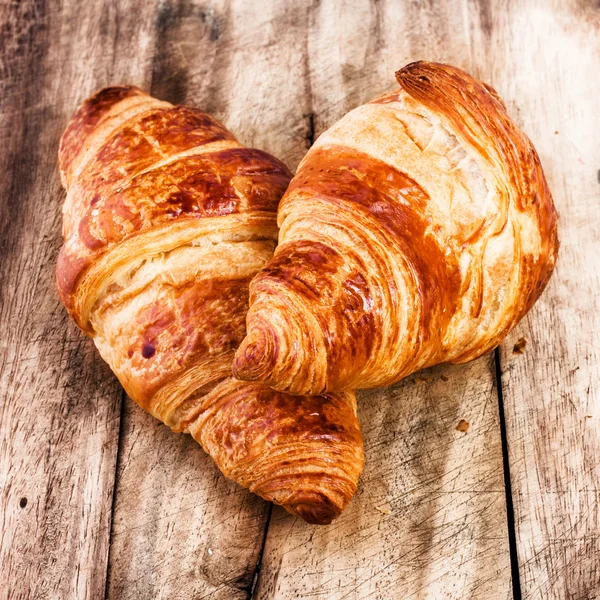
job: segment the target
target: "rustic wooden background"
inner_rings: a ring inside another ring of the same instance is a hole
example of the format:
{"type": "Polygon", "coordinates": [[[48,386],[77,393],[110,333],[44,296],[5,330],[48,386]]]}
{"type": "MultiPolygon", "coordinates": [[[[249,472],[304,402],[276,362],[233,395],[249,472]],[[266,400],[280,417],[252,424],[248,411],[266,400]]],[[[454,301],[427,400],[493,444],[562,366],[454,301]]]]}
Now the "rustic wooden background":
{"type": "Polygon", "coordinates": [[[8,599],[334,599],[600,599],[600,79],[600,6],[597,1],[563,0],[260,1],[120,0],[2,0],[0,7],[0,379],[0,599],[8,599]],[[455,63],[493,85],[537,146],[559,209],[562,246],[556,274],[535,309],[497,351],[465,366],[435,367],[388,389],[360,393],[360,409],[366,444],[366,467],[358,494],[344,515],[329,527],[310,526],[226,481],[190,437],[174,434],[130,403],[88,340],[81,335],[60,307],[54,287],[54,266],[60,242],[62,192],[56,166],[58,138],[77,104],[101,85],[130,82],[172,102],[194,104],[222,119],[245,143],[273,152],[294,169],[317,135],[353,107],[394,86],[394,70],[417,58],[455,63]],[[521,337],[528,341],[521,355],[512,350],[521,337]],[[471,424],[466,432],[455,429],[462,419],[471,424]]]}

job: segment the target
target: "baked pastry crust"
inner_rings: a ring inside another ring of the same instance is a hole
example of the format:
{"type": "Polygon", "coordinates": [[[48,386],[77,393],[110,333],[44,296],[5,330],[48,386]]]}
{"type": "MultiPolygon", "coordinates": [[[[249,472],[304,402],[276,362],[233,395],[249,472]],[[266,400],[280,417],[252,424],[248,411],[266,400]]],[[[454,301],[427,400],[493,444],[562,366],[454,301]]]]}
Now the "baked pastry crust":
{"type": "Polygon", "coordinates": [[[63,211],[64,242],[57,264],[57,286],[63,303],[80,328],[89,335],[132,399],[175,431],[190,432],[216,462],[225,475],[310,522],[327,523],[340,513],[354,494],[364,460],[354,392],[297,398],[256,384],[236,381],[230,373],[234,352],[244,336],[249,281],[272,256],[277,238],[276,207],[292,176],[284,165],[267,153],[243,147],[223,125],[200,110],[160,101],[129,85],[103,89],[80,106],[62,137],[59,154],[61,178],[67,193],[63,211]]]}
{"type": "Polygon", "coordinates": [[[417,62],[403,68],[395,74],[401,87],[351,111],[324,133],[304,158],[279,207],[280,242],[274,256],[251,283],[246,337],[236,354],[234,373],[241,379],[265,382],[274,388],[296,394],[387,386],[415,371],[441,362],[466,363],[497,346],[532,306],[550,279],[558,253],[557,216],[539,158],[531,142],[510,118],[496,91],[457,68],[442,64],[417,62]]]}

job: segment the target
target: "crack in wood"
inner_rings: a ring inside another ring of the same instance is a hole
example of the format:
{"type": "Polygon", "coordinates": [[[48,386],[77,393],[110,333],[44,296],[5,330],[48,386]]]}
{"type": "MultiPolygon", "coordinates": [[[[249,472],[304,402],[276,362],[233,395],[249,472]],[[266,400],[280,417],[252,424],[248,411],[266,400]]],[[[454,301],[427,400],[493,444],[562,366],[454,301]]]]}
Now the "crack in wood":
{"type": "Polygon", "coordinates": [[[494,351],[496,386],[498,398],[500,430],[504,471],[504,477],[506,504],[506,510],[509,546],[513,596],[514,600],[521,600],[522,595],[518,559],[518,553],[516,535],[514,509],[510,473],[510,466],[508,452],[508,447],[503,394],[501,376],[502,375],[501,366],[500,353],[498,347],[494,351]]]}
{"type": "Polygon", "coordinates": [[[109,519],[109,530],[108,551],[106,559],[105,585],[104,592],[104,600],[109,600],[109,591],[111,571],[111,564],[110,560],[114,533],[114,522],[115,508],[117,500],[117,488],[119,468],[120,468],[123,449],[123,438],[122,434],[123,426],[123,410],[124,404],[128,399],[124,389],[121,395],[121,401],[119,411],[118,440],[117,454],[115,460],[114,477],[113,481],[111,505],[109,519]]]}
{"type": "Polygon", "coordinates": [[[314,144],[315,138],[315,112],[311,112],[305,116],[306,121],[307,125],[305,136],[306,141],[308,149],[314,144]]]}
{"type": "Polygon", "coordinates": [[[258,558],[252,577],[250,585],[245,589],[249,593],[248,600],[255,600],[255,595],[258,585],[262,564],[263,557],[268,535],[269,526],[271,522],[273,508],[273,504],[270,503],[262,542],[260,549],[258,558]]]}

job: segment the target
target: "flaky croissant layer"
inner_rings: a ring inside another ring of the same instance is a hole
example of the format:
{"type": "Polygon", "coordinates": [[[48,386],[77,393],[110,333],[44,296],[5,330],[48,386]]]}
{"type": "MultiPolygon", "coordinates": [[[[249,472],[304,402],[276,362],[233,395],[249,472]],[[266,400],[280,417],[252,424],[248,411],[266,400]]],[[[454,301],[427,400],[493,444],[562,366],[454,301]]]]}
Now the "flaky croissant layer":
{"type": "Polygon", "coordinates": [[[310,522],[328,523],[343,510],[354,494],[363,464],[362,443],[353,392],[300,398],[232,379],[231,366],[235,349],[244,337],[249,281],[272,256],[277,237],[276,207],[291,177],[286,167],[267,153],[243,147],[225,127],[201,111],[156,100],[135,87],[123,86],[103,89],[80,106],[63,135],[59,155],[61,178],[68,193],[63,208],[63,244],[57,266],[57,285],[62,300],[72,317],[94,342],[133,400],[173,429],[191,433],[215,461],[225,475],[310,522]]]}
{"type": "Polygon", "coordinates": [[[418,61],[396,73],[400,88],[353,110],[322,135],[306,155],[281,202],[279,212],[280,236],[275,255],[251,283],[246,337],[235,354],[234,373],[240,379],[265,382],[274,388],[296,394],[316,394],[331,390],[357,389],[388,385],[417,370],[441,362],[467,362],[496,346],[527,312],[544,289],[553,270],[558,250],[557,215],[535,148],[511,120],[495,90],[455,67],[418,61]]]}

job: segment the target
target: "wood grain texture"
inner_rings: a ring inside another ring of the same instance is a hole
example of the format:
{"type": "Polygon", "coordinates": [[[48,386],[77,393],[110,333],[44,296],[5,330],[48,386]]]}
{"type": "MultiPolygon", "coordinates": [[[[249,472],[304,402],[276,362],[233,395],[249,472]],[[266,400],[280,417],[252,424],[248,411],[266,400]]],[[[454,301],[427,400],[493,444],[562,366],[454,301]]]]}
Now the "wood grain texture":
{"type": "MultiPolygon", "coordinates": [[[[109,567],[108,598],[121,599],[153,598],[169,600],[189,598],[240,599],[249,597],[262,546],[270,506],[223,477],[192,438],[172,433],[128,401],[124,403],[109,567]]],[[[307,78],[305,55],[306,16],[301,9],[287,8],[285,2],[267,2],[258,12],[253,4],[241,1],[206,3],[184,1],[159,4],[156,15],[156,39],[150,91],[155,96],[172,102],[192,104],[222,120],[242,143],[273,153],[294,169],[306,150],[305,90],[301,82],[307,78]]]]}
{"type": "Polygon", "coordinates": [[[190,436],[172,432],[127,398],[124,405],[111,543],[107,597],[122,600],[144,598],[169,599],[200,598],[205,597],[230,600],[248,598],[268,516],[267,504],[258,497],[223,477],[210,458],[190,436]]]}
{"type": "MultiPolygon", "coordinates": [[[[366,464],[359,493],[342,517],[328,529],[317,529],[286,518],[275,508],[268,531],[256,598],[269,599],[324,597],[330,599],[460,598],[511,598],[511,578],[503,480],[503,465],[493,358],[489,355],[464,367],[443,367],[419,374],[388,390],[376,390],[358,395],[366,449],[366,464]],[[466,434],[455,429],[462,419],[471,424],[466,434]]],[[[446,61],[469,70],[473,65],[475,31],[482,35],[482,18],[477,7],[465,4],[457,11],[454,4],[356,2],[323,2],[312,8],[308,36],[311,101],[317,135],[352,108],[395,86],[393,73],[408,62],[421,58],[446,61]]]]}
{"type": "Polygon", "coordinates": [[[539,151],[560,214],[562,247],[556,274],[538,305],[501,348],[502,378],[522,596],[529,599],[599,599],[599,355],[600,263],[598,258],[600,177],[599,115],[600,11],[592,0],[343,1],[323,0],[311,3],[168,0],[146,3],[135,0],[88,4],[26,0],[0,5],[0,129],[5,145],[0,157],[0,318],[3,325],[0,358],[0,596],[12,599],[78,598],[113,598],[311,598],[344,599],[447,598],[504,599],[512,596],[494,360],[490,355],[466,366],[438,367],[391,388],[361,394],[360,409],[367,449],[366,471],[358,494],[346,513],[329,528],[312,527],[274,508],[268,527],[269,509],[263,502],[225,480],[190,437],[174,434],[125,399],[120,425],[121,390],[93,347],[68,320],[56,297],[53,274],[60,241],[61,190],[55,162],[59,136],[76,105],[94,90],[110,83],[132,83],[172,102],[191,102],[224,121],[243,143],[272,152],[294,169],[315,137],[353,107],[394,86],[393,71],[414,59],[448,61],[495,86],[539,151]],[[523,354],[513,354],[513,345],[522,337],[529,341],[523,354]],[[466,432],[455,429],[463,420],[470,424],[466,432]]]}
{"type": "Polygon", "coordinates": [[[598,100],[600,96],[600,7],[594,2],[555,2],[512,3],[507,13],[502,3],[493,6],[492,21],[503,29],[492,34],[489,59],[494,65],[492,84],[503,90],[505,99],[534,141],[544,165],[560,216],[559,233],[562,243],[555,274],[546,293],[527,318],[501,347],[501,365],[521,586],[524,599],[600,599],[600,520],[598,508],[600,499],[600,255],[597,248],[600,237],[600,153],[598,100]],[[514,354],[513,347],[522,338],[528,341],[523,354],[514,354]]]}
{"type": "Polygon", "coordinates": [[[27,1],[1,4],[0,126],[4,147],[0,157],[1,187],[1,317],[3,334],[0,343],[0,514],[0,586],[2,598],[101,598],[104,592],[110,525],[110,513],[118,437],[121,390],[89,340],[84,339],[59,305],[54,282],[54,268],[60,241],[60,207],[63,197],[55,164],[59,138],[75,104],[109,78],[130,78],[143,71],[147,50],[144,18],[123,15],[110,4],[95,3],[82,11],[76,2],[27,1]],[[128,27],[127,38],[119,35],[128,27]]]}

